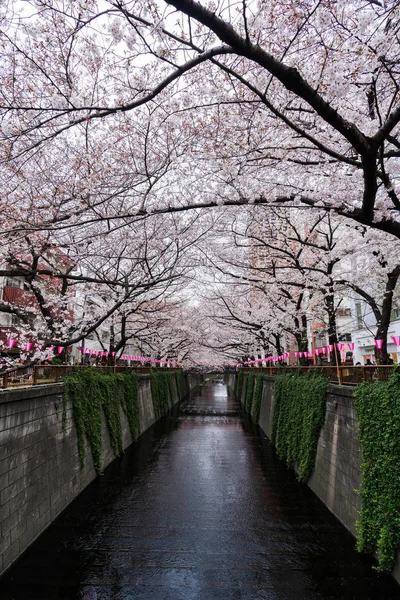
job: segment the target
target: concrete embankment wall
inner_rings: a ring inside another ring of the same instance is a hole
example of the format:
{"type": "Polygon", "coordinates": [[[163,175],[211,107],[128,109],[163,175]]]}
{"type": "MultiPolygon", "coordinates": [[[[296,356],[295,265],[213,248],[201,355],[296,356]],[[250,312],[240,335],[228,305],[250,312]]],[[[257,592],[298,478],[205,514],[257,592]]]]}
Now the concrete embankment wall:
{"type": "MultiPolygon", "coordinates": [[[[360,464],[360,447],[357,435],[357,426],[353,401],[353,389],[345,386],[329,385],[328,389],[325,422],[319,437],[315,467],[309,479],[307,484],[354,536],[356,533],[355,524],[361,504],[360,497],[355,491],[360,488],[361,479],[360,464]]],[[[273,378],[264,376],[263,396],[258,424],[269,438],[271,437],[274,399],[274,387],[273,378]]]]}
{"type": "MultiPolygon", "coordinates": [[[[327,401],[325,421],[319,437],[315,466],[307,484],[328,508],[355,537],[356,533],[355,524],[359,517],[359,511],[361,507],[361,500],[356,491],[360,489],[361,481],[361,454],[353,396],[354,388],[347,386],[330,385],[327,390],[327,401]]],[[[263,393],[259,421],[259,425],[269,439],[271,437],[274,400],[274,377],[263,376],[263,393]]],[[[392,575],[400,584],[400,560],[399,555],[392,575]]],[[[244,404],[246,383],[244,379],[242,388],[241,403],[244,404]]]]}
{"type": "MultiPolygon", "coordinates": [[[[77,436],[71,408],[68,402],[66,427],[63,433],[63,384],[54,384],[0,391],[0,572],[1,574],[96,476],[90,448],[87,444],[85,466],[81,469],[78,455],[77,436]]],[[[149,375],[139,376],[138,402],[140,434],[146,431],[155,421],[149,375]]],[[[103,469],[115,459],[107,427],[103,421],[103,469]]],[[[125,414],[121,408],[120,414],[122,428],[123,448],[127,447],[133,442],[125,414]]],[[[173,383],[172,405],[179,401],[175,377],[173,383]]]]}

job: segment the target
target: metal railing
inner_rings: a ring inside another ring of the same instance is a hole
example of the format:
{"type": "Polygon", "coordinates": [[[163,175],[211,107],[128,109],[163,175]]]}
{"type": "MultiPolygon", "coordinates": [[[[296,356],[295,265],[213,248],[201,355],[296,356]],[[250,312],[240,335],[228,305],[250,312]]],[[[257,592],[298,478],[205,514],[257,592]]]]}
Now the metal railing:
{"type": "Polygon", "coordinates": [[[64,376],[71,373],[89,368],[93,368],[107,372],[121,373],[124,372],[134,372],[138,374],[146,374],[150,372],[150,367],[136,366],[131,367],[123,366],[109,366],[105,365],[88,367],[88,365],[77,366],[67,365],[37,365],[27,368],[20,367],[3,375],[0,371],[0,389],[23,387],[28,386],[61,382],[64,376]]]}
{"type": "Polygon", "coordinates": [[[275,375],[282,374],[288,371],[300,372],[303,374],[309,371],[320,374],[327,378],[330,382],[342,385],[356,385],[364,381],[368,382],[383,381],[387,381],[396,365],[383,365],[361,366],[341,365],[343,366],[301,366],[269,367],[260,368],[250,367],[246,367],[242,370],[247,371],[255,370],[261,371],[267,375],[275,375]]]}

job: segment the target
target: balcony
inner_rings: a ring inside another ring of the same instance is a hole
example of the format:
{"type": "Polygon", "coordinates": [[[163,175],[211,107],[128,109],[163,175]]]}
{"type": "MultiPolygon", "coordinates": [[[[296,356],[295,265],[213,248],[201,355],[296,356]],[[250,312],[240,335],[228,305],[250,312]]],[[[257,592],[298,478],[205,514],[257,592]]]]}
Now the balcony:
{"type": "Polygon", "coordinates": [[[1,289],[1,297],[2,301],[18,307],[24,308],[33,307],[36,303],[35,299],[32,293],[20,288],[14,287],[10,287],[6,286],[1,289]]]}

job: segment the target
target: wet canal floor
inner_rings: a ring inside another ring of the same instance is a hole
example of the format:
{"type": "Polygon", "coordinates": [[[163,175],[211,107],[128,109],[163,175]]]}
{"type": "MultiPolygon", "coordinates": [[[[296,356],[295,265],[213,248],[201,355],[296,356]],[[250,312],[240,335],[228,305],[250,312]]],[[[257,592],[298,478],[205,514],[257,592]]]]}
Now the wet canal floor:
{"type": "Polygon", "coordinates": [[[305,485],[297,483],[293,474],[280,463],[261,431],[244,420],[234,399],[229,397],[223,383],[202,387],[183,405],[152,428],[69,506],[0,581],[0,600],[51,600],[55,599],[86,600],[400,600],[400,587],[388,576],[374,573],[370,559],[355,553],[353,539],[305,485]]]}

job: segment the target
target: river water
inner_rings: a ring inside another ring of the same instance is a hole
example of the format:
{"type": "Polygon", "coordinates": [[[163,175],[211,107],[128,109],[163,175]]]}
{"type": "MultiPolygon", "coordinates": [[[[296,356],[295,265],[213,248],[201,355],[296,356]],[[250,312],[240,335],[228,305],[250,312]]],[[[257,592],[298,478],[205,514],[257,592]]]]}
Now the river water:
{"type": "Polygon", "coordinates": [[[217,382],[197,389],[190,399],[153,427],[67,508],[0,581],[0,600],[50,600],[54,599],[87,600],[400,600],[400,588],[391,577],[373,572],[371,559],[356,553],[354,540],[305,485],[297,483],[293,473],[280,462],[262,432],[244,418],[235,399],[230,397],[224,384],[217,382]]]}

